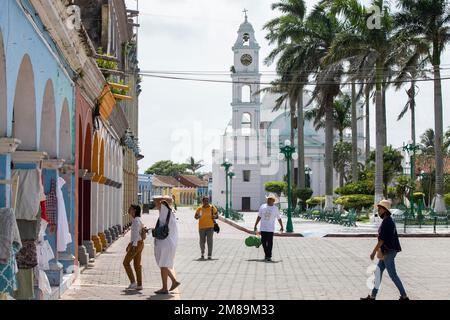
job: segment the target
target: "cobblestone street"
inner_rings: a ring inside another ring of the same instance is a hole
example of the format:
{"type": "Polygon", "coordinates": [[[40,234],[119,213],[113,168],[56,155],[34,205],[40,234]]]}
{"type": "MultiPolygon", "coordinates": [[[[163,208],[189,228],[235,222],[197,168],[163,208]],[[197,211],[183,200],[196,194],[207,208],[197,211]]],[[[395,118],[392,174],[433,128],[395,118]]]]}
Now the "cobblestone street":
{"type": "MultiPolygon", "coordinates": [[[[157,296],[152,292],[160,288],[161,283],[159,270],[154,260],[152,238],[147,238],[143,256],[144,282],[144,290],[138,293],[125,292],[124,289],[129,283],[122,265],[125,249],[129,239],[129,233],[117,241],[102,254],[98,256],[93,267],[87,268],[61,299],[254,299],[358,299],[369,292],[365,282],[369,276],[365,271],[371,263],[369,255],[374,245],[375,238],[274,238],[274,263],[263,263],[264,254],[262,249],[249,248],[244,245],[244,240],[248,235],[220,221],[221,231],[219,235],[215,234],[213,261],[199,261],[198,232],[192,209],[180,208],[177,214],[180,234],[175,266],[178,278],[182,284],[177,293],[166,296],[157,296]]],[[[423,239],[419,238],[402,238],[401,243],[404,251],[397,256],[397,270],[411,299],[450,299],[450,286],[448,282],[448,270],[450,270],[450,239],[446,238],[423,239]]],[[[378,299],[398,299],[398,293],[387,275],[385,273],[378,299]]],[[[151,211],[150,215],[144,214],[143,219],[146,226],[152,226],[156,220],[156,211],[151,211]]]]}

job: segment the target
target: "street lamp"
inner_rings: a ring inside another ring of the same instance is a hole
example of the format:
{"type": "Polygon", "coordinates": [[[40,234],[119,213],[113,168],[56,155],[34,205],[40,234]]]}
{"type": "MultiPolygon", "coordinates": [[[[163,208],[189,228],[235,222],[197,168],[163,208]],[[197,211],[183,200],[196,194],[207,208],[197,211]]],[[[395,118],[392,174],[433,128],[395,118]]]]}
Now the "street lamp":
{"type": "Polygon", "coordinates": [[[312,173],[312,169],[307,165],[306,164],[305,169],[306,187],[309,188],[310,188],[311,183],[310,182],[310,176],[312,173]]]}
{"type": "MultiPolygon", "coordinates": [[[[415,163],[415,158],[416,154],[421,154],[422,152],[420,148],[420,145],[416,144],[415,144],[410,140],[406,145],[404,144],[402,149],[410,156],[410,174],[412,182],[413,184],[415,180],[415,171],[414,167],[415,163]]],[[[413,189],[415,188],[411,188],[410,193],[410,203],[411,215],[414,216],[414,200],[413,189]]]]}
{"type": "Polygon", "coordinates": [[[292,213],[291,200],[292,196],[291,183],[290,170],[290,166],[291,160],[296,159],[298,158],[298,154],[295,151],[295,147],[291,146],[291,143],[289,139],[284,142],[284,146],[280,146],[280,160],[283,160],[283,157],[287,162],[287,169],[288,195],[288,214],[287,212],[288,219],[286,229],[287,232],[293,232],[292,213]]]}
{"type": "Polygon", "coordinates": [[[221,166],[225,168],[225,172],[226,188],[226,205],[225,214],[225,218],[229,218],[229,214],[228,199],[228,176],[230,168],[233,165],[227,160],[229,159],[225,159],[221,166]]]}
{"type": "Polygon", "coordinates": [[[235,175],[235,173],[231,171],[228,174],[228,176],[230,180],[230,197],[229,202],[230,204],[229,203],[230,210],[233,210],[232,203],[232,180],[235,175]]]}

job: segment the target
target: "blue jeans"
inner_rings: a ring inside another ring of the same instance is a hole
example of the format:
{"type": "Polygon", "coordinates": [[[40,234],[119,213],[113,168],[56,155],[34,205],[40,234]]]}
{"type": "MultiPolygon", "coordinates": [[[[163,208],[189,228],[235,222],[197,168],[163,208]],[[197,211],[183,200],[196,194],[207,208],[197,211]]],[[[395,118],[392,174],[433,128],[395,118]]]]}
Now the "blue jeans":
{"type": "Polygon", "coordinates": [[[390,250],[384,254],[384,260],[379,261],[377,266],[380,270],[379,275],[379,280],[377,276],[378,287],[376,282],[374,289],[372,291],[372,296],[375,298],[378,292],[378,288],[381,283],[382,275],[386,268],[390,277],[399,291],[401,296],[404,297],[406,296],[406,292],[399,277],[398,277],[395,266],[395,258],[398,253],[394,250],[390,250]]]}

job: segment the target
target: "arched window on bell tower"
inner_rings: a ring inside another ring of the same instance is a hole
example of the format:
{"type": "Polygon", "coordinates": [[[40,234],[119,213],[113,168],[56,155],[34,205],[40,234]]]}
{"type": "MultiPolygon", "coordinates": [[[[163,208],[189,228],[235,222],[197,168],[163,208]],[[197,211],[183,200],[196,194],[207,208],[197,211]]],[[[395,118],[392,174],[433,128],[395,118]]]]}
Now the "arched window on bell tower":
{"type": "Polygon", "coordinates": [[[242,42],[244,47],[249,47],[250,43],[250,37],[249,33],[244,33],[243,36],[243,42],[242,42]]]}
{"type": "Polygon", "coordinates": [[[249,85],[243,85],[241,91],[241,102],[244,103],[250,103],[251,101],[251,89],[249,85]]]}
{"type": "Polygon", "coordinates": [[[241,125],[241,131],[242,135],[246,135],[247,136],[251,134],[252,123],[252,119],[251,114],[246,112],[242,114],[241,125]]]}

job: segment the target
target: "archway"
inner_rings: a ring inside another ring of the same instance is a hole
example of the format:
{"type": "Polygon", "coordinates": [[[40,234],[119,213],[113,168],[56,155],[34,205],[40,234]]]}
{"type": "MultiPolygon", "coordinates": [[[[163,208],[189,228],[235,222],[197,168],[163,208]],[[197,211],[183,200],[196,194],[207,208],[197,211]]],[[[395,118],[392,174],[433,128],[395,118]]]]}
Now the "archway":
{"type": "MultiPolygon", "coordinates": [[[[91,241],[91,232],[91,181],[87,180],[82,180],[82,238],[83,241],[91,241]]],[[[82,168],[91,171],[92,165],[91,161],[92,155],[92,136],[91,125],[88,123],[84,137],[84,144],[83,159],[83,163],[82,168]]]]}
{"type": "Polygon", "coordinates": [[[16,83],[14,103],[13,120],[13,137],[21,140],[21,143],[18,149],[23,150],[33,151],[37,149],[36,128],[36,101],[33,69],[29,55],[25,54],[22,60],[16,83]],[[24,94],[25,91],[28,94],[24,94]]]}
{"type": "Polygon", "coordinates": [[[0,137],[4,137],[7,136],[7,92],[6,71],[6,60],[4,52],[3,38],[1,28],[0,30],[0,137]]]}
{"type": "Polygon", "coordinates": [[[56,117],[55,104],[53,83],[52,80],[48,80],[45,87],[43,103],[41,116],[40,139],[40,146],[39,150],[47,152],[48,156],[51,158],[57,158],[56,135],[56,117]]]}
{"type": "MultiPolygon", "coordinates": [[[[61,113],[59,133],[59,158],[65,159],[67,162],[71,162],[73,159],[72,149],[71,132],[71,126],[70,128],[71,121],[68,103],[67,99],[65,99],[63,105],[61,113]]],[[[80,127],[80,133],[82,130],[80,127]]],[[[82,139],[79,143],[81,144],[82,139]]],[[[82,153],[80,153],[81,158],[82,153]]]]}
{"type": "MultiPolygon", "coordinates": [[[[78,245],[82,245],[83,239],[83,218],[84,220],[83,213],[83,179],[79,173],[78,178],[78,245]]],[[[84,157],[83,156],[84,152],[83,148],[84,144],[83,135],[83,127],[81,117],[80,115],[77,122],[78,130],[78,162],[77,166],[80,172],[83,168],[83,161],[84,157]]]]}

